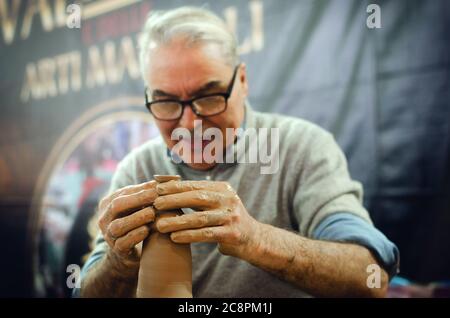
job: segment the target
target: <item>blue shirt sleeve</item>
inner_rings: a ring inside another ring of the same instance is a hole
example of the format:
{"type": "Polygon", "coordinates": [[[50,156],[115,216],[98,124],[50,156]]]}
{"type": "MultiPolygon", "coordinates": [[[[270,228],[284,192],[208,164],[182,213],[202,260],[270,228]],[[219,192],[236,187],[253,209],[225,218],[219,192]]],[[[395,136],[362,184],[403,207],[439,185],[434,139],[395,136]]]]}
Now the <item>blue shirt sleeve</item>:
{"type": "Polygon", "coordinates": [[[361,245],[367,248],[372,252],[379,263],[388,272],[390,279],[399,272],[399,251],[395,244],[391,242],[388,238],[371,224],[359,217],[351,213],[343,212],[330,215],[320,222],[313,233],[313,239],[353,243],[361,245]]]}
{"type": "MultiPolygon", "coordinates": [[[[91,253],[86,262],[83,266],[80,273],[80,280],[82,281],[84,278],[87,272],[99,261],[103,258],[106,253],[105,249],[106,247],[106,243],[103,239],[102,237],[97,237],[96,241],[96,247],[92,253],[91,253]]],[[[72,291],[72,298],[79,298],[80,296],[80,289],[75,287],[72,291]]]]}

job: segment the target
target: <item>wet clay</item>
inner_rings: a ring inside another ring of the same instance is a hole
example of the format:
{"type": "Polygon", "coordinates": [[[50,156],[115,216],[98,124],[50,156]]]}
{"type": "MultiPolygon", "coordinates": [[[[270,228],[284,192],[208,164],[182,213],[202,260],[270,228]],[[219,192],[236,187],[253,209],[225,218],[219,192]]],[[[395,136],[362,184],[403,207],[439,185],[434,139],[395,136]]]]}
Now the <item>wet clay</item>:
{"type": "MultiPolygon", "coordinates": [[[[153,225],[152,231],[148,238],[144,240],[141,258],[136,295],[139,298],[192,298],[192,261],[190,244],[180,244],[172,242],[170,238],[170,234],[159,233],[153,225]]],[[[184,213],[180,210],[174,211],[157,211],[157,215],[156,219],[160,218],[175,217],[184,213]]],[[[180,180],[180,176],[155,175],[154,178],[158,183],[169,182],[172,180],[180,180]]]]}

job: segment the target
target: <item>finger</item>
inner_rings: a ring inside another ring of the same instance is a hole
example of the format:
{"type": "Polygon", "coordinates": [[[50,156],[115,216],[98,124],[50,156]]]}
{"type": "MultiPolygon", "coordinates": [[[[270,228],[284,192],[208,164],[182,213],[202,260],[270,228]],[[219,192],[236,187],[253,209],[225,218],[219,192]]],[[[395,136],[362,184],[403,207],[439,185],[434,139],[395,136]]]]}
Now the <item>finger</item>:
{"type": "Polygon", "coordinates": [[[114,248],[115,240],[115,238],[111,237],[111,234],[106,231],[106,233],[105,233],[102,231],[105,242],[106,241],[110,248],[114,248]]]}
{"type": "Polygon", "coordinates": [[[184,230],[171,233],[170,237],[173,242],[178,243],[184,243],[207,242],[215,242],[220,243],[223,239],[225,232],[224,227],[217,226],[219,227],[208,227],[199,229],[189,230],[184,230]]]}
{"type": "Polygon", "coordinates": [[[112,201],[113,200],[122,195],[127,195],[139,192],[143,190],[154,189],[156,188],[157,182],[153,180],[147,182],[135,185],[130,185],[117,190],[115,192],[108,196],[104,198],[100,201],[99,208],[101,210],[107,208],[107,207],[112,201]]]}
{"type": "Polygon", "coordinates": [[[158,182],[158,183],[162,183],[167,182],[174,180],[181,180],[181,177],[178,175],[154,175],[154,180],[158,182]]]}
{"type": "Polygon", "coordinates": [[[180,215],[184,215],[179,211],[181,210],[167,211],[160,211],[157,213],[155,208],[155,221],[150,224],[149,225],[151,232],[153,232],[157,231],[159,232],[157,228],[156,226],[156,222],[164,218],[168,218],[179,217],[180,215]]]}
{"type": "Polygon", "coordinates": [[[128,213],[136,209],[145,207],[146,206],[152,205],[154,201],[158,196],[155,189],[149,189],[147,190],[143,190],[139,192],[127,195],[123,195],[118,197],[111,202],[106,211],[104,216],[106,220],[110,222],[120,216],[126,215],[128,213]]]}
{"type": "Polygon", "coordinates": [[[153,207],[147,207],[143,209],[133,213],[125,217],[113,220],[108,227],[108,231],[112,238],[118,238],[135,229],[141,226],[149,223],[155,220],[155,211],[153,207]]]}
{"type": "Polygon", "coordinates": [[[154,201],[154,205],[157,210],[167,210],[185,208],[191,208],[203,210],[214,209],[218,207],[222,204],[226,202],[227,196],[223,193],[204,190],[197,190],[193,191],[185,192],[161,196],[160,196],[154,201]]]}
{"type": "Polygon", "coordinates": [[[157,185],[156,188],[159,195],[165,195],[178,193],[191,191],[198,190],[204,190],[220,192],[224,192],[228,190],[232,190],[231,186],[227,182],[207,181],[169,181],[171,182],[162,183],[157,185]]]}
{"type": "Polygon", "coordinates": [[[230,214],[222,211],[204,211],[202,212],[196,212],[191,214],[174,217],[163,218],[156,221],[156,228],[159,232],[164,233],[173,232],[187,229],[191,229],[214,226],[223,225],[229,220],[230,214]]]}
{"type": "Polygon", "coordinates": [[[125,255],[129,255],[132,250],[137,244],[141,242],[149,235],[150,231],[148,226],[144,225],[137,228],[127,233],[126,235],[119,238],[115,241],[114,247],[120,254],[125,255]]]}

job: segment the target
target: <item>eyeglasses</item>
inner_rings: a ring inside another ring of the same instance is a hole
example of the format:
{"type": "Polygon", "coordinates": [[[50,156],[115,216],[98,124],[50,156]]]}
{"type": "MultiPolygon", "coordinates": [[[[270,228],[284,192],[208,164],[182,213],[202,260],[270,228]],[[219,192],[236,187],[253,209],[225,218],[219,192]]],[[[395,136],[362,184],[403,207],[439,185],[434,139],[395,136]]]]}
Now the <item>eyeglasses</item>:
{"type": "Polygon", "coordinates": [[[217,93],[200,96],[187,100],[182,100],[166,99],[149,102],[147,92],[147,87],[145,90],[145,98],[146,106],[149,111],[156,119],[166,121],[178,120],[182,117],[185,107],[189,105],[197,116],[201,117],[205,117],[217,115],[226,111],[227,107],[227,103],[230,96],[231,95],[239,65],[235,69],[230,83],[225,93],[217,93]]]}

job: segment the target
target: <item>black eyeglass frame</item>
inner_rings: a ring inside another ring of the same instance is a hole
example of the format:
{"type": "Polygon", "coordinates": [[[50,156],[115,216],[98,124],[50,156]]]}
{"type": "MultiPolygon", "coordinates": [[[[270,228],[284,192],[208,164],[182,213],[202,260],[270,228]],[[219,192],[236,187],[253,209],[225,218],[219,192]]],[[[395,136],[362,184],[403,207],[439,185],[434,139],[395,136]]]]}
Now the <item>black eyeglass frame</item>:
{"type": "Polygon", "coordinates": [[[228,100],[232,93],[236,76],[240,65],[236,65],[232,78],[226,92],[222,93],[214,93],[200,96],[187,100],[165,99],[153,101],[149,102],[147,93],[148,89],[146,86],[145,91],[145,105],[149,112],[157,119],[163,121],[172,121],[179,120],[183,115],[185,107],[189,105],[193,111],[197,116],[202,118],[206,117],[215,116],[220,114],[226,111],[228,106],[228,100]],[[225,105],[224,109],[216,113],[207,115],[203,115],[198,113],[194,104],[193,104],[196,100],[205,98],[214,96],[222,96],[225,100],[225,105]],[[151,110],[151,105],[156,103],[160,103],[163,102],[171,102],[181,104],[182,108],[180,115],[176,118],[170,119],[162,119],[157,117],[151,110]]]}

